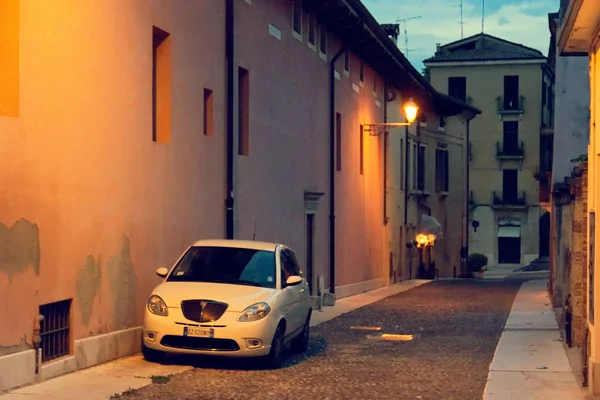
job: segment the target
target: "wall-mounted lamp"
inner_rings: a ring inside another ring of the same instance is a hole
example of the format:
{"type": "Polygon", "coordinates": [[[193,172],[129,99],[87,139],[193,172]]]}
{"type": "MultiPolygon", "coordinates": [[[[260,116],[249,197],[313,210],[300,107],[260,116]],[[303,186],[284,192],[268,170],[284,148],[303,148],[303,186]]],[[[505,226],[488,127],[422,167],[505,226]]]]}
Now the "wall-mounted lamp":
{"type": "Polygon", "coordinates": [[[369,124],[364,124],[363,129],[365,132],[369,132],[371,136],[379,136],[388,129],[386,128],[392,128],[406,126],[410,126],[415,120],[418,113],[418,107],[411,97],[403,106],[404,114],[407,122],[397,123],[391,123],[369,124]]]}

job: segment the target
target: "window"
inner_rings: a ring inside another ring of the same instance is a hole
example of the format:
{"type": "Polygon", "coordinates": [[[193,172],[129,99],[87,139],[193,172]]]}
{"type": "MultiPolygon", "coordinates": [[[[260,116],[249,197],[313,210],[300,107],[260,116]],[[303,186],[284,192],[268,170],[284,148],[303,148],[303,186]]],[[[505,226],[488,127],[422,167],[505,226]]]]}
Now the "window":
{"type": "Polygon", "coordinates": [[[171,99],[171,57],[170,34],[154,25],[153,30],[152,72],[152,141],[162,143],[168,143],[170,139],[171,99]]]}
{"type": "Polygon", "coordinates": [[[364,63],[361,59],[360,70],[359,78],[361,83],[364,82],[364,63]]]}
{"type": "Polygon", "coordinates": [[[374,75],[373,82],[373,93],[376,94],[377,94],[377,75],[374,75]]]}
{"type": "Polygon", "coordinates": [[[519,150],[518,135],[518,121],[503,121],[503,153],[509,155],[514,155],[518,154],[519,150]]]}
{"type": "Polygon", "coordinates": [[[0,46],[0,115],[11,117],[19,117],[19,94],[20,96],[19,79],[19,45],[20,41],[19,34],[20,8],[19,1],[0,1],[0,35],[2,42],[0,46]]]}
{"type": "Polygon", "coordinates": [[[438,148],[436,151],[436,191],[441,192],[449,192],[449,158],[448,160],[449,153],[447,149],[442,149],[438,148]]]}
{"type": "Polygon", "coordinates": [[[454,98],[458,99],[462,101],[466,101],[466,77],[448,77],[448,95],[454,98]]]}
{"type": "Polygon", "coordinates": [[[320,47],[319,49],[321,54],[327,54],[327,29],[326,25],[322,24],[320,26],[320,47]]]}
{"type": "Polygon", "coordinates": [[[347,73],[349,73],[350,67],[350,56],[348,52],[345,52],[344,57],[344,71],[347,73]]]}
{"type": "Polygon", "coordinates": [[[239,66],[238,73],[238,148],[239,155],[248,156],[249,154],[249,98],[249,71],[239,66]]]}
{"type": "Polygon", "coordinates": [[[438,125],[439,129],[445,129],[446,123],[445,117],[441,115],[439,116],[438,117],[438,125]]]}
{"type": "Polygon", "coordinates": [[[39,306],[39,313],[45,317],[40,324],[40,331],[42,355],[42,362],[50,361],[70,354],[71,335],[70,328],[70,314],[72,299],[52,303],[39,306]]]}
{"type": "Polygon", "coordinates": [[[342,124],[341,115],[340,113],[336,113],[336,169],[337,171],[341,171],[342,167],[342,149],[341,145],[342,129],[342,124]]]}
{"type": "Polygon", "coordinates": [[[292,13],[292,17],[293,31],[298,35],[302,35],[302,1],[300,0],[294,0],[293,3],[292,13]]]}
{"type": "Polygon", "coordinates": [[[417,189],[417,175],[418,165],[417,148],[417,144],[413,142],[412,149],[412,185],[411,185],[413,190],[417,189]]]}
{"type": "Polygon", "coordinates": [[[209,89],[205,88],[204,91],[204,105],[203,109],[204,127],[203,132],[204,130],[204,135],[209,136],[213,135],[214,127],[214,110],[213,91],[209,89]]]}
{"type": "Polygon", "coordinates": [[[518,196],[518,169],[503,169],[503,188],[502,199],[505,204],[516,204],[518,196]]]}
{"type": "Polygon", "coordinates": [[[519,110],[519,76],[515,75],[510,76],[504,76],[504,110],[519,110]]]}
{"type": "Polygon", "coordinates": [[[400,180],[399,185],[400,189],[404,189],[406,188],[405,183],[405,177],[404,175],[405,167],[404,163],[405,157],[404,139],[401,138],[400,141],[400,180]]]}
{"type": "Polygon", "coordinates": [[[546,106],[548,98],[547,93],[547,86],[546,82],[542,82],[542,106],[546,106]]]}
{"type": "Polygon", "coordinates": [[[364,171],[364,130],[363,125],[360,125],[360,132],[359,147],[360,151],[359,158],[359,167],[360,175],[363,175],[364,171]]]}
{"type": "Polygon", "coordinates": [[[426,146],[422,145],[418,145],[418,164],[417,169],[418,173],[417,178],[418,180],[417,189],[422,191],[426,190],[426,171],[427,173],[426,164],[426,146]]]}
{"type": "Polygon", "coordinates": [[[314,46],[316,45],[316,38],[317,24],[316,15],[314,14],[310,14],[309,16],[308,37],[308,44],[314,46]]]}

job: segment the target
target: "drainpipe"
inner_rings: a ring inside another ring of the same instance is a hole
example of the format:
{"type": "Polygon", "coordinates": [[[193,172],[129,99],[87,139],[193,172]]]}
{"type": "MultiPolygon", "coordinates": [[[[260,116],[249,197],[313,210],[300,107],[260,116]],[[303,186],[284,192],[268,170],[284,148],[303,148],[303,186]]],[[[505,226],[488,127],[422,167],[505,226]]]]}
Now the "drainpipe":
{"type": "MultiPolygon", "coordinates": [[[[384,139],[383,143],[384,147],[383,158],[383,222],[384,226],[387,225],[388,220],[387,209],[387,182],[388,184],[387,175],[387,164],[388,160],[389,134],[387,131],[384,131],[384,139]]],[[[387,124],[387,82],[384,82],[384,93],[383,116],[383,122],[387,124]]]]}
{"type": "Polygon", "coordinates": [[[330,252],[329,256],[330,268],[330,293],[335,294],[335,128],[336,130],[335,121],[335,63],[345,50],[343,45],[330,61],[330,86],[329,84],[330,92],[330,186],[329,190],[330,202],[330,213],[329,217],[330,227],[330,252]]]}
{"type": "Polygon", "coordinates": [[[233,180],[234,124],[234,0],[226,0],[226,18],[226,58],[227,80],[227,102],[226,117],[227,121],[226,142],[226,189],[225,210],[226,232],[226,239],[234,239],[234,213],[233,180]]]}
{"type": "Polygon", "coordinates": [[[405,158],[404,156],[405,166],[404,171],[405,175],[404,179],[405,183],[404,198],[405,205],[404,210],[404,224],[406,230],[408,215],[408,201],[409,195],[408,197],[409,187],[409,157],[410,153],[409,138],[409,128],[407,125],[405,128],[405,158]]]}
{"type": "Polygon", "coordinates": [[[469,213],[470,203],[469,199],[470,195],[470,121],[476,116],[473,116],[466,119],[466,182],[466,196],[465,203],[466,207],[465,212],[466,213],[465,220],[466,221],[465,226],[465,269],[462,275],[467,274],[467,262],[469,254],[469,213]]]}

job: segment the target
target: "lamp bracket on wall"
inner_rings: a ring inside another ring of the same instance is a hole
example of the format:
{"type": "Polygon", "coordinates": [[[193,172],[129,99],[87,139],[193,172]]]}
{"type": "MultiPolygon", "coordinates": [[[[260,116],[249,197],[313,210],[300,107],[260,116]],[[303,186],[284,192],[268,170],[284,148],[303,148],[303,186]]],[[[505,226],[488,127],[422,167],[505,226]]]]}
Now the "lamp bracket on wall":
{"type": "Polygon", "coordinates": [[[379,124],[364,124],[363,127],[364,132],[368,132],[372,136],[378,136],[392,128],[397,128],[405,126],[410,126],[410,123],[383,123],[379,124]]]}

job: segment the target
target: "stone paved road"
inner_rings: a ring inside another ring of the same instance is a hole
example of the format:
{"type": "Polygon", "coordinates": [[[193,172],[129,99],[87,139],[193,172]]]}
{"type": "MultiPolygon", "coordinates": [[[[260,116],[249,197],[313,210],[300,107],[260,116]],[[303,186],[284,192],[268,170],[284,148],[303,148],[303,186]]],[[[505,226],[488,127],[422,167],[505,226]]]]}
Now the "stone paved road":
{"type": "Polygon", "coordinates": [[[167,399],[171,400],[246,399],[267,400],[338,399],[383,400],[397,399],[464,400],[481,400],[494,351],[518,288],[523,281],[494,282],[469,280],[436,281],[369,305],[312,328],[310,349],[307,355],[291,355],[286,367],[275,371],[257,369],[256,364],[218,359],[185,359],[176,362],[194,362],[197,368],[173,377],[168,383],[156,384],[122,395],[121,399],[167,399]],[[378,336],[382,333],[413,334],[413,341],[389,341],[368,337],[378,336]],[[352,326],[382,326],[381,333],[348,329],[352,326]]]}

